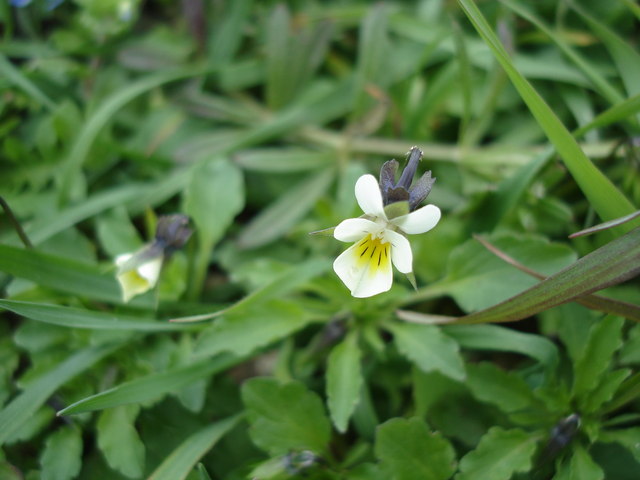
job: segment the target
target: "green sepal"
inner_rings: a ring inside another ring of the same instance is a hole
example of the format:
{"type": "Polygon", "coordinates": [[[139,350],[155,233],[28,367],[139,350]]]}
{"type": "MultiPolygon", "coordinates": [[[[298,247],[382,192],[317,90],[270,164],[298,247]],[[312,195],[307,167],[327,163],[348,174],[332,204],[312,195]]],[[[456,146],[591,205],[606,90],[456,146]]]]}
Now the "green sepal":
{"type": "Polygon", "coordinates": [[[409,201],[399,201],[387,205],[383,208],[388,219],[392,219],[410,213],[409,205],[409,201]]]}
{"type": "Polygon", "coordinates": [[[330,227],[328,228],[311,232],[309,232],[309,235],[330,236],[333,236],[336,227],[330,227]]]}

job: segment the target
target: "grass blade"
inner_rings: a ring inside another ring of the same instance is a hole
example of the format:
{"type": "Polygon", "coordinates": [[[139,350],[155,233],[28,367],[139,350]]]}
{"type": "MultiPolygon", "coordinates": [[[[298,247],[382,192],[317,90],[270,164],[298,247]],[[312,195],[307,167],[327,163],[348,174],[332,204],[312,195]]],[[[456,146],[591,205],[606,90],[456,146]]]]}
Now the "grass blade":
{"type": "Polygon", "coordinates": [[[117,386],[105,391],[88,397],[78,401],[58,412],[58,416],[76,414],[91,411],[99,410],[132,403],[141,403],[156,399],[167,393],[175,392],[201,379],[227,369],[244,359],[227,354],[223,354],[212,358],[207,358],[193,363],[189,365],[176,368],[163,372],[151,374],[117,386]]]}
{"type": "MultiPolygon", "coordinates": [[[[105,272],[99,267],[36,251],[23,249],[6,245],[0,245],[0,271],[35,282],[42,287],[49,288],[53,290],[77,295],[83,298],[89,298],[116,304],[123,304],[121,292],[115,277],[115,270],[111,272],[105,272]]],[[[131,301],[130,305],[141,307],[152,307],[154,303],[150,295],[137,297],[131,301]]]]}
{"type": "Polygon", "coordinates": [[[151,320],[142,320],[135,317],[128,317],[114,314],[60,306],[29,302],[0,299],[0,307],[32,320],[64,327],[98,330],[112,330],[150,332],[184,330],[187,325],[151,320]]]}
{"type": "Polygon", "coordinates": [[[24,91],[36,101],[44,106],[51,111],[55,110],[56,104],[47,96],[34,84],[16,68],[13,65],[4,55],[0,54],[0,76],[4,77],[24,91]]]}
{"type": "Polygon", "coordinates": [[[34,382],[0,411],[0,445],[27,421],[37,410],[58,388],[83,371],[91,367],[97,362],[122,345],[106,345],[88,348],[71,356],[34,382]]]}
{"type": "Polygon", "coordinates": [[[61,175],[60,190],[63,202],[70,189],[71,183],[82,166],[97,135],[101,132],[119,109],[140,95],[163,84],[198,75],[205,73],[205,69],[199,66],[168,71],[164,70],[139,79],[123,89],[119,90],[108,97],[86,122],[78,134],[69,154],[63,164],[61,175]]]}
{"type": "MultiPolygon", "coordinates": [[[[629,201],[593,164],[586,156],[570,133],[547,104],[521,73],[516,68],[506,51],[480,11],[472,0],[458,0],[461,7],[480,35],[489,46],[497,59],[505,70],[523,100],[555,148],[583,192],[598,214],[605,221],[611,220],[632,213],[635,209],[629,201]]],[[[616,228],[617,233],[629,232],[634,225],[624,224],[616,228]]]]}
{"type": "Polygon", "coordinates": [[[242,419],[243,415],[237,415],[216,422],[198,431],[190,436],[175,449],[154,471],[148,478],[148,480],[184,480],[196,464],[218,441],[222,437],[236,426],[242,419]]]}

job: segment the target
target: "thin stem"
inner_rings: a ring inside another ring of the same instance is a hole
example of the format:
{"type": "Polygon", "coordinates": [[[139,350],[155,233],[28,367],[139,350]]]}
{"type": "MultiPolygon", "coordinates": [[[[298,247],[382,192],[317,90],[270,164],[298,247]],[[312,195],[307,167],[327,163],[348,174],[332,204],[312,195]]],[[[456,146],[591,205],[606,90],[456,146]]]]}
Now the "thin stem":
{"type": "Polygon", "coordinates": [[[3,208],[10,222],[21,240],[26,248],[33,248],[33,245],[24,231],[21,225],[15,216],[12,210],[9,205],[4,198],[0,195],[0,204],[3,208]]]}

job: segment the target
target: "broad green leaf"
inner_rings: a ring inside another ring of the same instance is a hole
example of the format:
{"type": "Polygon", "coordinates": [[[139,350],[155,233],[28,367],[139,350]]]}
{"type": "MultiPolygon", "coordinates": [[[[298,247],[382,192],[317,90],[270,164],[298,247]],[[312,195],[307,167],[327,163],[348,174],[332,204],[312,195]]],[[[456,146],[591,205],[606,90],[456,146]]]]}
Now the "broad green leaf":
{"type": "Polygon", "coordinates": [[[405,323],[387,325],[394,337],[398,350],[424,372],[437,371],[456,380],[463,380],[465,376],[465,370],[457,341],[443,333],[439,327],[431,325],[421,325],[405,323]]]}
{"type": "Polygon", "coordinates": [[[124,253],[128,253],[135,252],[142,248],[143,244],[137,231],[133,225],[125,209],[122,207],[114,209],[106,214],[99,217],[96,221],[96,232],[101,246],[107,253],[112,258],[124,253]]]}
{"type": "Polygon", "coordinates": [[[159,331],[171,331],[189,329],[189,325],[179,324],[149,319],[145,319],[108,313],[61,306],[19,301],[0,299],[0,308],[6,309],[24,317],[37,321],[53,325],[75,328],[103,330],[119,330],[148,332],[159,331]]]}
{"type": "MultiPolygon", "coordinates": [[[[113,271],[106,271],[98,267],[33,250],[23,249],[6,245],[0,245],[0,271],[35,282],[39,286],[87,298],[118,304],[123,304],[121,291],[115,277],[115,265],[113,271]]],[[[131,305],[149,307],[153,305],[152,297],[148,295],[135,298],[131,301],[131,305]]]]}
{"type": "Polygon", "coordinates": [[[632,427],[623,429],[609,430],[602,431],[599,436],[598,440],[607,443],[618,443],[631,452],[635,459],[640,463],[640,427],[632,427]]]}
{"type": "Polygon", "coordinates": [[[102,345],[102,346],[87,348],[76,353],[54,367],[50,371],[31,383],[23,392],[16,397],[0,411],[0,445],[21,427],[50,397],[58,388],[80,373],[90,368],[97,362],[122,345],[102,345]]]}
{"type": "Polygon", "coordinates": [[[592,326],[588,340],[581,357],[574,366],[574,377],[573,392],[575,396],[580,397],[585,396],[594,390],[603,379],[604,374],[608,371],[614,354],[622,345],[622,329],[624,322],[620,317],[607,316],[603,320],[592,326]]]}
{"type": "Polygon", "coordinates": [[[243,359],[233,356],[224,354],[213,358],[209,358],[163,372],[151,374],[119,385],[103,392],[93,395],[78,401],[58,412],[58,416],[76,414],[90,411],[106,409],[133,403],[142,403],[156,399],[166,394],[177,391],[197,381],[225,370],[239,363],[243,359]]]}
{"type": "Polygon", "coordinates": [[[432,433],[424,421],[418,418],[405,419],[401,418],[396,418],[388,421],[379,426],[376,433],[375,450],[376,455],[394,480],[445,480],[451,477],[455,471],[456,462],[454,449],[449,442],[438,433],[432,433]]]}
{"type": "Polygon", "coordinates": [[[110,467],[130,478],[139,478],[143,474],[145,462],[145,447],[136,430],[134,423],[140,409],[138,405],[116,407],[103,411],[100,415],[96,427],[98,445],[110,467]]]}
{"type": "Polygon", "coordinates": [[[505,430],[500,427],[492,427],[482,438],[476,449],[468,453],[460,460],[459,467],[460,472],[454,479],[459,480],[475,480],[479,478],[489,478],[493,480],[509,480],[514,474],[527,472],[531,469],[533,456],[536,450],[536,443],[540,439],[540,435],[533,434],[519,429],[505,430]]]}
{"type": "Polygon", "coordinates": [[[212,248],[222,237],[232,223],[234,218],[244,208],[244,182],[241,170],[224,158],[205,159],[193,169],[191,180],[185,191],[184,200],[184,211],[194,220],[198,242],[198,248],[195,271],[192,280],[191,295],[195,299],[199,293],[204,281],[208,267],[212,248]]]}
{"type": "Polygon", "coordinates": [[[184,212],[190,216],[195,224],[197,234],[203,243],[210,248],[220,240],[233,221],[234,217],[244,208],[244,182],[241,170],[225,158],[213,158],[201,162],[193,169],[190,183],[185,191],[184,204],[184,212]]]}
{"type": "MultiPolygon", "coordinates": [[[[602,220],[607,221],[630,214],[635,210],[630,202],[592,163],[579,146],[576,141],[547,104],[526,79],[516,68],[502,44],[487,22],[483,15],[472,0],[459,0],[462,9],[483,39],[489,46],[497,59],[505,70],[515,87],[542,129],[556,149],[560,156],[585,195],[602,220]]],[[[625,224],[615,228],[618,233],[630,232],[634,225],[625,224]]]]}
{"type": "Polygon", "coordinates": [[[47,438],[44,449],[40,458],[40,462],[42,470],[41,475],[41,480],[69,480],[77,477],[80,471],[82,463],[82,454],[83,448],[81,432],[77,427],[68,425],[60,428],[47,438]]]}
{"type": "Polygon", "coordinates": [[[295,304],[272,301],[254,308],[244,309],[235,313],[226,314],[203,332],[195,348],[195,355],[213,355],[223,352],[230,352],[239,356],[245,355],[259,348],[281,339],[286,338],[310,323],[314,319],[301,308],[295,304]]]}
{"type": "Polygon", "coordinates": [[[558,351],[556,345],[550,340],[540,335],[526,333],[496,325],[477,325],[471,326],[461,325],[442,326],[444,332],[449,336],[455,339],[462,348],[495,351],[504,351],[518,353],[526,355],[539,361],[547,367],[554,367],[558,360],[558,351]]]}
{"type": "Polygon", "coordinates": [[[594,461],[586,450],[582,446],[578,444],[573,449],[570,461],[565,460],[554,478],[561,478],[564,480],[604,480],[605,476],[603,471],[594,461]]]}
{"type": "Polygon", "coordinates": [[[222,437],[236,426],[243,417],[238,415],[216,422],[198,431],[190,436],[184,441],[173,451],[161,463],[148,478],[148,480],[184,480],[192,470],[194,466],[222,437]]]}
{"type": "MultiPolygon", "coordinates": [[[[441,282],[441,288],[445,289],[465,311],[476,311],[493,305],[535,285],[537,280],[524,273],[517,270],[496,256],[475,240],[469,240],[454,249],[450,256],[447,275],[441,282]]],[[[537,237],[508,234],[492,235],[488,240],[497,248],[524,265],[529,266],[547,276],[556,272],[576,261],[576,255],[568,246],[557,243],[551,243],[544,239],[537,237]]]]}
{"type": "Polygon", "coordinates": [[[467,377],[465,383],[475,397],[479,400],[495,405],[505,412],[511,413],[533,406],[535,399],[531,389],[521,377],[514,373],[505,371],[491,363],[483,362],[483,363],[467,365],[467,377]]]}
{"type": "Polygon", "coordinates": [[[327,364],[326,379],[327,403],[331,417],[336,428],[339,432],[344,433],[347,429],[349,420],[355,409],[361,394],[363,380],[360,363],[361,359],[361,353],[358,343],[358,337],[355,333],[351,333],[339,344],[334,347],[329,355],[327,364]]]}
{"type": "Polygon", "coordinates": [[[317,201],[319,197],[325,193],[334,177],[335,172],[333,168],[328,168],[320,172],[313,173],[298,184],[294,186],[272,203],[264,208],[242,231],[238,238],[238,244],[240,248],[254,248],[262,246],[283,236],[297,222],[306,215],[317,201]]]}
{"type": "Polygon", "coordinates": [[[199,75],[206,71],[200,66],[190,66],[181,69],[173,70],[163,70],[149,75],[138,80],[123,88],[118,90],[109,97],[103,100],[100,106],[86,121],[81,131],[77,134],[76,139],[67,157],[64,161],[60,176],[61,180],[59,191],[64,200],[67,196],[71,185],[83,164],[97,136],[117,112],[124,106],[138,96],[167,83],[199,75]]]}
{"type": "Polygon", "coordinates": [[[585,412],[595,412],[599,410],[601,406],[610,401],[623,383],[631,374],[633,370],[627,369],[621,369],[612,372],[605,376],[600,383],[588,396],[584,398],[582,404],[583,404],[582,411],[585,412]]]}
{"type": "Polygon", "coordinates": [[[285,454],[291,451],[308,449],[317,454],[325,453],[330,439],[331,428],[320,398],[297,381],[283,384],[269,378],[254,378],[243,383],[241,391],[243,401],[247,409],[248,419],[251,427],[249,432],[252,440],[257,446],[273,455],[285,454]]]}

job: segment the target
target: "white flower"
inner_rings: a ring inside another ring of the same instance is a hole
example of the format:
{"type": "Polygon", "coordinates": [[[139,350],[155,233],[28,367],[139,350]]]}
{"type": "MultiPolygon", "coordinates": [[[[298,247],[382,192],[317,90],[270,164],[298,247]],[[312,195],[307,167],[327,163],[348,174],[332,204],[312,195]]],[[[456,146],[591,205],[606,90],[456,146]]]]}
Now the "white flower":
{"type": "Polygon", "coordinates": [[[356,183],[355,193],[358,204],[365,214],[363,217],[344,220],[334,229],[334,238],[344,242],[356,242],[335,259],[333,266],[335,272],[349,289],[354,297],[368,297],[390,290],[393,281],[392,263],[401,272],[409,275],[412,271],[412,253],[410,244],[403,234],[417,234],[427,232],[437,224],[441,215],[439,208],[433,205],[426,205],[410,213],[389,219],[385,212],[382,196],[378,182],[373,175],[368,174],[360,177],[356,183]]]}
{"type": "Polygon", "coordinates": [[[116,276],[121,288],[124,302],[128,302],[130,299],[151,289],[155,286],[158,280],[163,260],[163,254],[155,256],[132,268],[126,268],[125,264],[136,254],[128,253],[120,255],[115,258],[115,264],[120,267],[116,276]]]}

